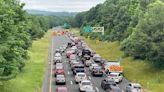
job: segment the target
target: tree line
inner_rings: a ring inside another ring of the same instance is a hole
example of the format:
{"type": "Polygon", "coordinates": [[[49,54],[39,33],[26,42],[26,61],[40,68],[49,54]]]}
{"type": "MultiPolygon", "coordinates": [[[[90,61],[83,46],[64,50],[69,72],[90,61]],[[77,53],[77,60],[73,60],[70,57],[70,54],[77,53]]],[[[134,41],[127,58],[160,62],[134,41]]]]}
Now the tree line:
{"type": "Polygon", "coordinates": [[[20,73],[25,64],[26,59],[28,59],[28,55],[27,50],[31,47],[33,39],[34,40],[36,40],[44,36],[45,32],[50,28],[64,24],[64,21],[68,19],[66,18],[62,18],[54,16],[37,16],[28,14],[23,8],[25,4],[19,2],[19,0],[0,0],[0,81],[5,81],[13,78],[16,77],[17,74],[20,73]]]}
{"type": "Polygon", "coordinates": [[[81,30],[80,34],[86,37],[90,37],[92,39],[98,39],[101,41],[119,41],[121,44],[121,50],[123,50],[124,51],[126,56],[133,56],[135,60],[136,59],[142,59],[147,61],[155,67],[158,68],[164,68],[164,16],[164,1],[162,0],[107,0],[102,4],[100,4],[95,7],[92,8],[88,11],[79,13],[75,16],[74,21],[74,26],[77,27],[81,27],[81,29],[85,26],[89,25],[90,26],[105,27],[105,35],[103,35],[96,33],[87,33],[81,30]]]}

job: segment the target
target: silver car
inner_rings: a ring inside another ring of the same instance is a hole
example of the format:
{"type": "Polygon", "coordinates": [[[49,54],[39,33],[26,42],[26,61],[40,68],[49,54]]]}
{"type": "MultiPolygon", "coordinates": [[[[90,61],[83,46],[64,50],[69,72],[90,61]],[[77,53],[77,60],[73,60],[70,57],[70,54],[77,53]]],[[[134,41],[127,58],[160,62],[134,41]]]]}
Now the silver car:
{"type": "Polygon", "coordinates": [[[66,84],[66,80],[64,75],[57,75],[56,78],[56,84],[66,84]]]}
{"type": "Polygon", "coordinates": [[[141,85],[137,83],[129,83],[126,88],[125,92],[142,92],[141,87],[141,85]]]}

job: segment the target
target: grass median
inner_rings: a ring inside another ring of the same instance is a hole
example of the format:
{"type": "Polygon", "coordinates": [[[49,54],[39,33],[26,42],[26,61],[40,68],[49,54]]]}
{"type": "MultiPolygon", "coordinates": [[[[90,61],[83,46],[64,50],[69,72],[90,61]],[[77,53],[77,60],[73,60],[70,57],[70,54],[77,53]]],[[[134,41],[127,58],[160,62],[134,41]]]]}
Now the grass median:
{"type": "Polygon", "coordinates": [[[21,73],[14,79],[10,80],[6,82],[4,82],[4,85],[0,87],[0,92],[41,92],[41,88],[44,75],[47,62],[48,55],[48,51],[51,38],[51,33],[52,32],[48,31],[43,38],[36,40],[38,41],[33,41],[32,47],[29,49],[29,53],[30,59],[28,60],[27,61],[26,65],[21,73]]]}
{"type": "MultiPolygon", "coordinates": [[[[104,58],[108,60],[116,60],[120,58],[122,58],[121,63],[124,69],[124,74],[126,78],[132,82],[138,82],[142,84],[143,87],[147,89],[146,92],[163,92],[164,90],[164,70],[157,70],[154,68],[149,64],[145,61],[141,60],[135,60],[131,57],[124,57],[124,55],[123,51],[120,51],[120,43],[118,42],[102,42],[96,43],[96,41],[95,40],[91,40],[87,38],[81,37],[81,38],[85,40],[85,41],[88,45],[88,46],[94,50],[104,58]]],[[[74,29],[75,30],[77,34],[78,29],[74,29]]]]}

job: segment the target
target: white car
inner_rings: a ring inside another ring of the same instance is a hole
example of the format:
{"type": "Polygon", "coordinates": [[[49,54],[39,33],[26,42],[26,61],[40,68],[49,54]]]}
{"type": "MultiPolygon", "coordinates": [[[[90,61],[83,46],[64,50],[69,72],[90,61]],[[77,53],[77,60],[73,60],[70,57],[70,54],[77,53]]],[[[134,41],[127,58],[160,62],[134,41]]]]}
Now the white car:
{"type": "Polygon", "coordinates": [[[126,92],[142,92],[141,85],[137,83],[129,83],[126,88],[126,92]]]}
{"type": "Polygon", "coordinates": [[[84,80],[80,82],[79,85],[80,89],[79,87],[80,92],[85,92],[87,90],[93,90],[93,86],[90,80],[84,80]]]}
{"type": "Polygon", "coordinates": [[[87,78],[86,74],[84,73],[77,73],[75,76],[75,82],[78,83],[81,81],[88,79],[87,78]]]}
{"type": "Polygon", "coordinates": [[[54,61],[55,63],[60,62],[61,62],[62,58],[61,54],[60,53],[56,53],[54,57],[54,61]]]}
{"type": "Polygon", "coordinates": [[[116,83],[118,83],[122,81],[123,79],[123,75],[120,73],[110,73],[108,76],[108,77],[113,78],[116,83]]]}
{"type": "Polygon", "coordinates": [[[90,71],[95,67],[100,65],[97,64],[93,63],[93,65],[92,63],[90,67],[89,65],[89,69],[90,71]]]}

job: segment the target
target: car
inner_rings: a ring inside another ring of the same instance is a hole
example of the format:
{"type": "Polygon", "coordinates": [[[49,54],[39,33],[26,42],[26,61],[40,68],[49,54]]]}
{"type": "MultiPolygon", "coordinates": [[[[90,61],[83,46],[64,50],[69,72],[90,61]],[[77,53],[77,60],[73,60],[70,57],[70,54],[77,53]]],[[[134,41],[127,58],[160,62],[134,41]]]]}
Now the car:
{"type": "Polygon", "coordinates": [[[63,68],[63,63],[56,63],[55,68],[58,69],[63,69],[64,67],[63,68]]]}
{"type": "Polygon", "coordinates": [[[68,88],[63,86],[59,86],[58,88],[57,86],[56,92],[68,92],[68,88]]]}
{"type": "Polygon", "coordinates": [[[60,53],[56,53],[53,60],[54,60],[55,65],[57,62],[61,62],[62,61],[62,57],[60,53]]]}
{"type": "Polygon", "coordinates": [[[60,69],[56,69],[55,72],[55,76],[60,74],[64,75],[65,73],[64,74],[64,69],[62,68],[60,69]]]}
{"type": "Polygon", "coordinates": [[[109,76],[107,77],[109,77],[113,78],[116,83],[118,83],[122,81],[123,80],[123,76],[122,73],[111,73],[107,75],[109,76]]]}
{"type": "Polygon", "coordinates": [[[69,62],[72,60],[76,60],[77,59],[77,55],[75,54],[71,54],[69,58],[69,62]]]}
{"type": "Polygon", "coordinates": [[[101,66],[93,66],[92,71],[91,69],[91,73],[93,76],[100,75],[98,76],[103,76],[103,70],[101,66]]]}
{"type": "Polygon", "coordinates": [[[101,86],[104,90],[111,89],[111,86],[116,86],[116,83],[113,78],[106,78],[101,81],[101,86]]]}
{"type": "Polygon", "coordinates": [[[86,74],[81,72],[80,73],[76,73],[75,78],[75,82],[78,83],[83,80],[86,80],[87,78],[86,74]]]}
{"type": "Polygon", "coordinates": [[[138,83],[129,83],[126,87],[125,92],[142,92],[141,87],[142,86],[138,83]]]}
{"type": "Polygon", "coordinates": [[[73,68],[73,74],[76,75],[76,73],[83,72],[85,72],[85,69],[83,64],[77,64],[79,65],[75,65],[73,68]]]}
{"type": "Polygon", "coordinates": [[[72,43],[70,42],[67,43],[67,48],[68,48],[72,47],[72,43]]]}
{"type": "Polygon", "coordinates": [[[122,90],[118,87],[120,86],[114,86],[112,84],[110,88],[105,91],[108,92],[122,92],[122,90]]]}
{"type": "Polygon", "coordinates": [[[72,61],[71,63],[70,61],[71,69],[73,72],[73,68],[77,65],[81,64],[81,63],[76,61],[72,61]]]}
{"type": "Polygon", "coordinates": [[[89,49],[85,48],[83,49],[82,50],[82,57],[85,55],[87,55],[91,56],[91,51],[89,49]]]}
{"type": "Polygon", "coordinates": [[[66,84],[66,80],[64,75],[59,74],[57,75],[56,76],[56,81],[55,79],[56,85],[59,84],[66,84]]]}
{"type": "Polygon", "coordinates": [[[93,67],[100,66],[98,64],[94,63],[92,63],[89,67],[90,72],[93,68],[93,67]]]}
{"type": "Polygon", "coordinates": [[[69,58],[70,56],[71,55],[75,53],[75,50],[69,49],[66,51],[66,57],[69,58]]]}
{"type": "Polygon", "coordinates": [[[81,57],[82,62],[85,63],[86,60],[90,60],[91,57],[88,55],[83,55],[85,56],[81,57]]]}
{"type": "Polygon", "coordinates": [[[63,46],[62,46],[59,48],[60,52],[60,53],[64,53],[65,50],[63,46]]]}
{"type": "Polygon", "coordinates": [[[89,67],[93,62],[91,60],[90,58],[90,60],[86,60],[84,64],[85,64],[86,67],[89,67]]]}
{"type": "Polygon", "coordinates": [[[100,55],[99,54],[95,54],[93,57],[93,59],[96,63],[100,63],[101,61],[102,60],[100,55]]]}
{"type": "Polygon", "coordinates": [[[55,53],[60,53],[60,51],[61,50],[57,49],[56,48],[55,53]]]}
{"type": "Polygon", "coordinates": [[[85,92],[87,90],[93,90],[93,86],[90,80],[84,80],[79,83],[79,88],[80,92],[85,92]]]}

